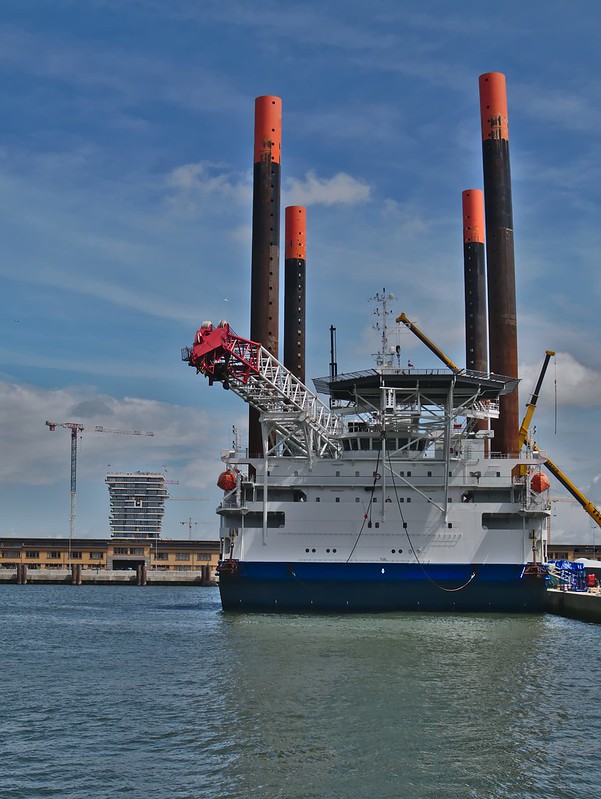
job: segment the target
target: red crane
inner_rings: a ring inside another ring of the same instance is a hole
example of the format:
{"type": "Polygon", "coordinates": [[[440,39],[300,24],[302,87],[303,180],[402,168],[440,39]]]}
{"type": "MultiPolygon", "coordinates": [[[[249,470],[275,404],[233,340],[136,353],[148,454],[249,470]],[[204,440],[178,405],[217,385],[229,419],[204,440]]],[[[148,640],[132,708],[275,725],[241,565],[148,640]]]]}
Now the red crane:
{"type": "Polygon", "coordinates": [[[71,543],[75,537],[76,519],[76,482],[77,460],[77,435],[87,429],[97,432],[104,432],[116,434],[121,434],[147,436],[154,436],[153,432],[134,431],[117,429],[106,428],[102,426],[97,426],[87,427],[79,423],[74,423],[70,422],[60,423],[46,421],[46,425],[49,427],[50,431],[55,431],[57,427],[60,427],[71,430],[71,479],[70,502],[69,552],[69,561],[71,558],[71,543]]]}

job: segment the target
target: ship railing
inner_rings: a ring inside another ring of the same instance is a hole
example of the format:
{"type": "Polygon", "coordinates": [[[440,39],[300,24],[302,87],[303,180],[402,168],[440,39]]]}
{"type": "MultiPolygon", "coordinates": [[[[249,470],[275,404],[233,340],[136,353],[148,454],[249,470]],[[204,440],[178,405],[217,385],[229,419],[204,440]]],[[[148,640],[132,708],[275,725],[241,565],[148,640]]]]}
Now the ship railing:
{"type": "Polygon", "coordinates": [[[222,501],[219,506],[219,508],[224,509],[240,509],[246,506],[244,500],[238,500],[235,495],[228,497],[224,497],[222,501]]]}

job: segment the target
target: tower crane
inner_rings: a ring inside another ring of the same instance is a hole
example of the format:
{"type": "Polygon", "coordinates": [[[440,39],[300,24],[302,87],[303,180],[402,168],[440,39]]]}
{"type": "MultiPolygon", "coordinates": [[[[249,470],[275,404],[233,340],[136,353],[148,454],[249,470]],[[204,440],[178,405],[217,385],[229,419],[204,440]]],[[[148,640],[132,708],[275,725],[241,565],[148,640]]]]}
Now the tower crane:
{"type": "Polygon", "coordinates": [[[87,427],[80,423],[69,422],[59,423],[46,421],[46,424],[49,428],[51,432],[60,427],[71,430],[71,477],[70,500],[69,548],[69,561],[71,558],[71,543],[75,537],[76,519],[76,483],[77,461],[77,435],[85,430],[91,430],[95,432],[103,432],[115,434],[120,434],[146,436],[154,436],[153,432],[134,431],[108,428],[101,426],[95,426],[87,427]]]}

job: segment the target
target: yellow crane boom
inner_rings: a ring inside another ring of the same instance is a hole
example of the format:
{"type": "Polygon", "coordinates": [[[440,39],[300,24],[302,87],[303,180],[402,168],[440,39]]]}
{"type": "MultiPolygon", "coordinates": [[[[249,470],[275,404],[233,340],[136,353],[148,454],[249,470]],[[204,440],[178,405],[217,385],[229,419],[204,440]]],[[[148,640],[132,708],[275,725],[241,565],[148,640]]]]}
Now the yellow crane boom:
{"type": "Polygon", "coordinates": [[[528,431],[536,406],[544,378],[546,373],[550,358],[555,355],[555,351],[547,350],[545,354],[545,358],[533,393],[528,404],[526,412],[522,421],[519,433],[518,446],[519,453],[527,438],[528,431]]]}
{"type": "Polygon", "coordinates": [[[406,326],[449,368],[456,374],[460,374],[463,370],[458,366],[427,337],[406,315],[405,313],[401,313],[395,320],[397,324],[400,322],[406,326]]]}
{"type": "MultiPolygon", "coordinates": [[[[569,479],[557,465],[547,456],[543,454],[545,467],[551,472],[582,507],[590,517],[601,528],[601,513],[597,508],[592,501],[587,498],[569,479]]],[[[542,454],[538,446],[526,437],[525,442],[535,451],[542,454]]]]}

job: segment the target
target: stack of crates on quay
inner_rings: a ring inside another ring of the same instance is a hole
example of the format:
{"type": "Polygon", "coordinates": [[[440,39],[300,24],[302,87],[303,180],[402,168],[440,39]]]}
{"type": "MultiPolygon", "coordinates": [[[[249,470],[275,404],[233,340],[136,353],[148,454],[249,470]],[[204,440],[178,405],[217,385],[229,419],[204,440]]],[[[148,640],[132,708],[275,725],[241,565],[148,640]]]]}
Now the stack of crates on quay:
{"type": "Polygon", "coordinates": [[[568,591],[583,592],[587,592],[584,564],[577,562],[573,562],[566,560],[552,560],[548,562],[549,576],[549,587],[568,591]]]}

